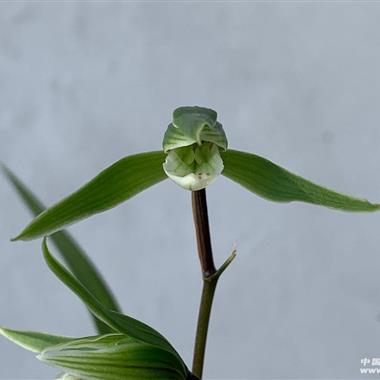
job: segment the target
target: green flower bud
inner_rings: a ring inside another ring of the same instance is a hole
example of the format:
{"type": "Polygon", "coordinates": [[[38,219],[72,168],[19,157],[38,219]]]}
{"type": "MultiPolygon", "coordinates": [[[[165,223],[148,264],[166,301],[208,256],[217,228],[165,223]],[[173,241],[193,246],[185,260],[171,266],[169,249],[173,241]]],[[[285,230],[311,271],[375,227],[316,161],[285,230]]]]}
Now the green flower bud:
{"type": "Polygon", "coordinates": [[[163,168],[168,177],[180,186],[188,190],[196,191],[205,188],[215,180],[222,172],[224,167],[222,159],[220,155],[220,149],[227,150],[227,139],[221,124],[217,122],[217,113],[210,109],[199,107],[180,107],[175,110],[173,114],[173,122],[169,125],[164,137],[163,144],[164,151],[167,155],[163,168]]]}
{"type": "Polygon", "coordinates": [[[219,149],[215,144],[209,143],[203,143],[201,146],[193,145],[180,148],[169,151],[165,162],[163,165],[163,169],[170,179],[180,186],[188,190],[196,191],[206,187],[210,184],[220,175],[223,170],[223,162],[219,153],[219,149]]]}

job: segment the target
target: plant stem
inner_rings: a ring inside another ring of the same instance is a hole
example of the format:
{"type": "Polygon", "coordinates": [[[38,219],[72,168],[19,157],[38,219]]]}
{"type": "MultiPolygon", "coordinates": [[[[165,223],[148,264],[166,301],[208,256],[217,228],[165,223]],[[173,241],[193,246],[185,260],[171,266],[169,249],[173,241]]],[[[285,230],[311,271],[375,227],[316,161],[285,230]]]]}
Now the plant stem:
{"type": "Polygon", "coordinates": [[[194,350],[192,372],[197,378],[202,379],[207,338],[209,324],[214,295],[219,277],[232,261],[236,255],[234,250],[231,255],[221,267],[216,271],[213,258],[209,227],[206,194],[205,188],[201,190],[192,192],[192,207],[197,240],[198,253],[202,270],[203,280],[203,287],[198,318],[196,336],[194,350]]]}
{"type": "Polygon", "coordinates": [[[201,379],[202,379],[203,370],[207,338],[209,322],[211,313],[213,300],[217,283],[217,281],[210,282],[204,280],[198,319],[196,337],[194,348],[193,362],[192,371],[194,375],[201,379]]]}
{"type": "Polygon", "coordinates": [[[192,207],[197,240],[198,253],[201,265],[203,277],[208,277],[214,274],[216,270],[214,263],[211,243],[209,226],[206,193],[205,189],[200,190],[192,192],[192,207]]]}

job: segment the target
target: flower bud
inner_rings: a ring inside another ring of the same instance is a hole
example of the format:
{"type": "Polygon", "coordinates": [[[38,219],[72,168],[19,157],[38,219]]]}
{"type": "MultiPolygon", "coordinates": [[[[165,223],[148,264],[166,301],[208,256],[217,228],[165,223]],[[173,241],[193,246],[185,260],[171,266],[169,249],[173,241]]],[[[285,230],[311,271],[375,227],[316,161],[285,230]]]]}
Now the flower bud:
{"type": "Polygon", "coordinates": [[[164,136],[163,145],[164,151],[167,155],[163,168],[168,177],[180,186],[188,190],[194,191],[202,189],[206,187],[214,181],[222,172],[224,167],[222,159],[220,155],[220,149],[227,150],[227,139],[221,124],[217,122],[217,113],[210,109],[199,107],[180,107],[175,110],[173,114],[173,122],[169,126],[164,136]]]}

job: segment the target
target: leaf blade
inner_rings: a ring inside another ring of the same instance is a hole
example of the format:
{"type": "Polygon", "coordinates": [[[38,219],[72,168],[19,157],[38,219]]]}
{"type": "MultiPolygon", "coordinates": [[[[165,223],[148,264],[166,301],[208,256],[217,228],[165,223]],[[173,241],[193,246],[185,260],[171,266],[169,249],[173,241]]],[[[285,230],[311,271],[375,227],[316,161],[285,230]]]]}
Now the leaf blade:
{"type": "Polygon", "coordinates": [[[63,378],[71,378],[112,380],[116,378],[155,379],[166,379],[185,380],[189,372],[182,360],[173,352],[132,338],[124,334],[116,333],[77,338],[60,336],[51,334],[29,331],[22,331],[4,328],[0,328],[0,334],[19,346],[38,354],[37,358],[48,364],[54,365],[70,373],[71,377],[67,374],[63,378]]]}
{"type": "MultiPolygon", "coordinates": [[[[102,304],[112,310],[121,311],[111,291],[103,278],[93,263],[76,241],[65,231],[60,231],[52,235],[52,240],[66,264],[77,279],[97,297],[102,304]]],[[[20,197],[33,215],[37,215],[44,211],[45,207],[43,204],[10,169],[3,165],[3,172],[14,187],[20,197]]],[[[109,326],[105,324],[90,313],[90,315],[94,320],[98,332],[102,334],[113,331],[109,326]]]]}
{"type": "Polygon", "coordinates": [[[89,182],[73,193],[43,212],[38,216],[17,236],[11,240],[29,240],[48,235],[89,216],[102,212],[114,207],[132,197],[142,191],[167,178],[161,166],[165,160],[165,154],[161,151],[155,151],[128,156],[123,158],[101,172],[89,182]]]}
{"type": "Polygon", "coordinates": [[[323,187],[294,174],[264,158],[254,154],[233,150],[229,150],[221,153],[224,165],[224,170],[222,174],[233,181],[238,183],[252,192],[264,198],[278,202],[283,202],[300,201],[313,204],[346,211],[361,212],[366,212],[375,211],[380,208],[380,204],[373,204],[365,200],[352,197],[323,187]]]}
{"type": "Polygon", "coordinates": [[[76,338],[67,337],[44,333],[28,331],[15,330],[2,327],[0,330],[0,334],[2,335],[14,343],[30,351],[37,353],[41,352],[48,347],[59,344],[66,343],[76,338]]]}
{"type": "Polygon", "coordinates": [[[44,238],[42,245],[43,255],[48,266],[57,277],[70,289],[77,295],[93,314],[113,329],[143,342],[169,349],[176,352],[169,342],[157,331],[144,323],[126,315],[113,311],[109,310],[101,304],[91,292],[87,289],[65,268],[56,260],[50,252],[47,245],[46,238],[44,238]]]}
{"type": "Polygon", "coordinates": [[[182,364],[174,354],[151,345],[140,342],[122,334],[109,334],[101,336],[85,338],[79,338],[72,342],[63,343],[46,349],[39,355],[39,359],[49,364],[52,364],[72,374],[86,378],[108,380],[129,378],[137,379],[166,379],[185,380],[189,371],[182,369],[182,364]]]}

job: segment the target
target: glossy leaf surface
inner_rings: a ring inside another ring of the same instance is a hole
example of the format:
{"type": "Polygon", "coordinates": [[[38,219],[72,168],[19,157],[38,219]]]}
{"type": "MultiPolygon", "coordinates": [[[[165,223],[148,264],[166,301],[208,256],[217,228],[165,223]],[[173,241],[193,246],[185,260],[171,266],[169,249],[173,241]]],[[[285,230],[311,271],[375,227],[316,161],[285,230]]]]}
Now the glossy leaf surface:
{"type": "Polygon", "coordinates": [[[14,240],[28,240],[51,234],[73,223],[90,216],[107,210],[123,202],[153,185],[167,178],[162,167],[165,157],[163,152],[158,151],[139,154],[123,158],[104,170],[89,182],[75,192],[53,206],[44,211],[29,224],[14,240]]]}
{"type": "Polygon", "coordinates": [[[268,160],[262,157],[252,154],[233,150],[229,150],[221,153],[224,165],[223,175],[245,187],[252,192],[262,197],[273,201],[282,202],[300,201],[342,210],[361,212],[375,211],[380,208],[380,204],[373,204],[363,199],[356,198],[336,192],[315,184],[297,175],[293,174],[268,160]]]}
{"type": "MultiPolygon", "coordinates": [[[[52,240],[61,256],[75,277],[106,307],[112,310],[119,311],[119,307],[104,280],[92,262],[82,249],[68,233],[62,231],[52,235],[52,240]]],[[[4,172],[16,190],[18,194],[35,217],[44,211],[45,207],[41,201],[21,182],[19,178],[7,168],[3,166],[4,172]]],[[[90,313],[93,318],[99,333],[104,334],[112,331],[109,327],[90,313]]]]}

